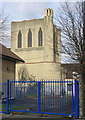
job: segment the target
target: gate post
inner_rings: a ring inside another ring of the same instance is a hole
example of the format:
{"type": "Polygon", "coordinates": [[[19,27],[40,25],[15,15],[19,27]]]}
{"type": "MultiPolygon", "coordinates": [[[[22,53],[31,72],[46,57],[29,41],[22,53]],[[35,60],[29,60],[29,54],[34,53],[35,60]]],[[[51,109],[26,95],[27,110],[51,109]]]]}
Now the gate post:
{"type": "Polygon", "coordinates": [[[39,114],[41,110],[41,87],[40,83],[42,82],[38,82],[38,110],[39,114]]]}
{"type": "Polygon", "coordinates": [[[7,116],[9,112],[9,80],[7,80],[7,114],[6,112],[7,116]]]}
{"type": "Polygon", "coordinates": [[[79,115],[79,83],[75,78],[75,119],[77,119],[79,115]]]}

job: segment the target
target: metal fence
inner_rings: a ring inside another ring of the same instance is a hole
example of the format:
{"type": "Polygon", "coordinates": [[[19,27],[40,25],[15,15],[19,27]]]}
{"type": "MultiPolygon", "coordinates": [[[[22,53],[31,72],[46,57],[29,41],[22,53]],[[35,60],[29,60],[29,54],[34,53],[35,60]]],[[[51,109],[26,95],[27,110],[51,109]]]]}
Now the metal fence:
{"type": "MultiPolygon", "coordinates": [[[[67,80],[67,81],[48,80],[43,80],[39,81],[11,81],[10,84],[10,95],[11,97],[11,92],[14,98],[12,101],[10,96],[10,111],[25,112],[35,113],[48,114],[65,115],[69,115],[73,116],[74,108],[74,103],[73,105],[74,100],[73,93],[75,97],[77,97],[78,97],[77,91],[79,89],[75,90],[76,94],[76,96],[75,96],[73,83],[73,79],[72,81],[67,80]]],[[[76,116],[78,116],[78,111],[77,109],[76,116]]],[[[75,84],[77,81],[78,80],[75,80],[75,84]]],[[[79,100],[77,99],[76,99],[77,101],[79,100]]],[[[78,105],[76,104],[75,104],[76,106],[78,105]]]]}
{"type": "MultiPolygon", "coordinates": [[[[73,80],[60,81],[54,80],[48,80],[24,81],[10,81],[10,83],[8,79],[7,83],[6,92],[7,99],[6,97],[6,109],[5,113],[9,114],[8,113],[9,111],[22,112],[36,113],[45,114],[65,115],[70,116],[68,115],[73,116],[75,111],[75,118],[78,118],[79,114],[79,83],[76,79],[73,83],[73,80]]],[[[4,98],[5,100],[5,97],[4,98]]]]}

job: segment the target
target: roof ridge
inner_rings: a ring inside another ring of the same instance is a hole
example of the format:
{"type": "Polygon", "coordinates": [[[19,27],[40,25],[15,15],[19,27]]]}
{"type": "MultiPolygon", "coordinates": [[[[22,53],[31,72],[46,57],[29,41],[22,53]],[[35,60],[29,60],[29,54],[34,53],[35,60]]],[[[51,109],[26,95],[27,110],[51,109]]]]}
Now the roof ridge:
{"type": "Polygon", "coordinates": [[[39,20],[43,20],[45,18],[41,18],[39,19],[35,19],[29,20],[17,21],[12,21],[12,23],[18,23],[30,21],[39,20]]]}
{"type": "Polygon", "coordinates": [[[24,62],[24,60],[22,59],[12,51],[7,48],[7,47],[0,43],[1,48],[2,46],[2,51],[0,48],[0,54],[4,56],[11,57],[11,58],[19,61],[24,62]]]}

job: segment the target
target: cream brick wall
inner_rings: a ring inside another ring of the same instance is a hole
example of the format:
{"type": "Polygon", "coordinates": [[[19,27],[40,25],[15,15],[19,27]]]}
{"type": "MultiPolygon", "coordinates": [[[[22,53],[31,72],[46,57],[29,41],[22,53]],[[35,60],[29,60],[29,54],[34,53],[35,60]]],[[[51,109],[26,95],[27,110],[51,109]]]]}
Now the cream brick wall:
{"type": "MultiPolygon", "coordinates": [[[[54,79],[52,78],[60,79],[61,77],[61,43],[61,31],[60,29],[56,29],[55,35],[56,33],[58,37],[54,38],[54,33],[53,16],[53,10],[48,8],[48,16],[47,13],[47,8],[44,12],[44,18],[40,19],[32,20],[27,20],[19,22],[12,22],[11,27],[11,50],[25,61],[25,64],[28,70],[28,71],[31,75],[35,75],[37,78],[38,79],[54,79]],[[38,46],[38,32],[40,28],[41,27],[43,35],[43,46],[38,46]],[[28,33],[29,29],[31,29],[32,35],[32,47],[28,48],[28,33]],[[22,48],[18,48],[18,34],[19,30],[21,31],[22,35],[22,48]],[[57,47],[57,50],[60,51],[56,54],[54,51],[54,40],[55,38],[58,44],[57,47]],[[54,61],[54,56],[56,56],[56,58],[54,61]],[[50,12],[51,10],[51,14],[50,12]],[[55,63],[56,62],[58,63],[55,63]]],[[[16,73],[18,73],[18,68],[24,64],[17,64],[16,67],[16,73]]],[[[16,77],[17,79],[17,76],[16,77]]]]}
{"type": "Polygon", "coordinates": [[[38,19],[40,20],[27,21],[29,22],[26,21],[18,23],[13,23],[12,21],[11,38],[11,50],[21,57],[22,58],[28,62],[44,61],[53,61],[53,24],[50,26],[51,25],[44,23],[47,22],[47,18],[46,20],[42,19],[38,19]],[[41,27],[43,34],[43,45],[42,47],[40,46],[39,48],[38,43],[38,32],[40,27],[41,27]],[[30,27],[32,34],[32,48],[28,48],[27,44],[28,38],[28,33],[30,27]],[[17,44],[18,40],[18,34],[19,30],[21,30],[22,36],[22,48],[18,48],[17,46],[18,42],[17,44]],[[23,53],[26,52],[25,54],[23,53]]]}
{"type": "Polygon", "coordinates": [[[52,63],[34,63],[36,64],[31,63],[29,64],[17,64],[16,67],[16,75],[17,73],[16,79],[18,79],[18,72],[20,67],[24,65],[26,68],[27,70],[28,68],[28,72],[30,76],[31,75],[35,76],[36,79],[50,79],[48,80],[52,79],[56,79],[60,80],[61,78],[60,67],[61,69],[60,64],[52,63]]]}

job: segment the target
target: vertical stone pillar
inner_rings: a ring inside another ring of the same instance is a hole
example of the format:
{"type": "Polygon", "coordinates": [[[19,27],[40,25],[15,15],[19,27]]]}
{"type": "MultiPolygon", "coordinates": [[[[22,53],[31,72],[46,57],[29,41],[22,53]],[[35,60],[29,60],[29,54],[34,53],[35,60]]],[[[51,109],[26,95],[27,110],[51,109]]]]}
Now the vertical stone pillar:
{"type": "Polygon", "coordinates": [[[80,76],[79,83],[79,118],[82,118],[83,116],[83,81],[81,77],[80,76]]]}

